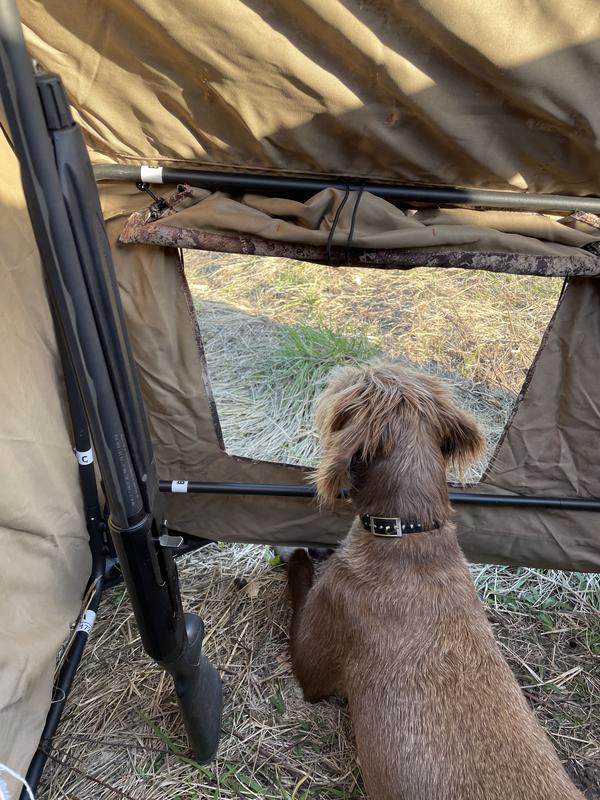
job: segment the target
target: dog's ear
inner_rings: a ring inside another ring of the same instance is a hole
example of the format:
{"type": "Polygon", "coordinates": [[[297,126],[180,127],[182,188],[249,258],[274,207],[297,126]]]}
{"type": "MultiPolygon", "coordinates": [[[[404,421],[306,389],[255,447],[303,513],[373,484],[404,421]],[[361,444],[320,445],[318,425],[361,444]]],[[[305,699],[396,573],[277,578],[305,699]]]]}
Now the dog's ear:
{"type": "Polygon", "coordinates": [[[319,465],[311,476],[317,488],[317,496],[321,504],[325,506],[332,506],[339,496],[342,489],[351,487],[352,481],[352,462],[356,453],[360,451],[364,438],[354,425],[350,431],[344,429],[326,434],[322,440],[323,452],[319,465]]]}
{"type": "Polygon", "coordinates": [[[352,467],[354,456],[361,451],[365,443],[366,427],[359,412],[358,416],[349,409],[356,394],[356,387],[350,387],[344,391],[335,392],[327,389],[317,403],[316,414],[316,425],[321,437],[321,458],[318,468],[309,476],[316,486],[318,501],[325,506],[333,506],[342,489],[350,486],[352,482],[352,467]]]}
{"type": "Polygon", "coordinates": [[[318,468],[312,473],[311,477],[316,486],[318,499],[321,504],[327,506],[332,506],[344,488],[349,488],[352,482],[352,476],[351,471],[354,455],[360,450],[361,440],[357,438],[353,440],[348,438],[343,430],[324,437],[323,442],[323,452],[318,468]]]}
{"type": "Polygon", "coordinates": [[[438,399],[438,415],[441,431],[441,445],[442,453],[447,461],[461,470],[473,463],[484,453],[486,444],[475,419],[470,415],[459,409],[446,397],[438,399]]]}

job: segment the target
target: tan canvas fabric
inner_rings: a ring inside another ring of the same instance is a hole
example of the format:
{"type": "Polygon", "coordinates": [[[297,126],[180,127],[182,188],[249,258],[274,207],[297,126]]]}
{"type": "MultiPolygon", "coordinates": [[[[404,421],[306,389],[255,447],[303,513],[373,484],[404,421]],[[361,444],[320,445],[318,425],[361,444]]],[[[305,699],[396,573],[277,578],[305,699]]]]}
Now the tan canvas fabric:
{"type": "Polygon", "coordinates": [[[600,24],[596,0],[544,1],[410,0],[406,2],[346,0],[209,0],[90,2],[19,0],[31,52],[47,68],[61,73],[96,160],[136,162],[141,160],[299,172],[573,194],[598,194],[600,112],[594,75],[598,73],[600,24]]]}
{"type": "MultiPolygon", "coordinates": [[[[600,396],[600,383],[595,365],[600,363],[600,287],[597,280],[576,278],[569,282],[536,361],[529,374],[522,395],[494,459],[477,491],[487,492],[592,498],[600,498],[600,475],[597,469],[600,396]]],[[[483,559],[503,563],[522,563],[532,565],[600,571],[600,519],[597,512],[536,510],[521,511],[509,508],[462,507],[459,512],[462,546],[473,560],[483,559]]]]}
{"type": "MultiPolygon", "coordinates": [[[[378,254],[399,250],[397,257],[402,265],[402,252],[422,250],[421,265],[428,266],[432,254],[451,251],[541,256],[548,267],[546,274],[600,274],[600,257],[580,248],[600,240],[600,230],[589,225],[570,226],[570,217],[562,218],[542,214],[504,211],[482,211],[460,208],[405,211],[370,193],[354,194],[349,201],[341,190],[325,189],[304,202],[251,195],[235,198],[227,194],[182,186],[166,198],[170,206],[158,218],[150,211],[137,213],[129,222],[121,240],[125,242],[168,242],[181,247],[202,247],[202,240],[211,241],[210,233],[247,237],[290,244],[290,257],[303,244],[306,252],[331,245],[343,248],[352,245],[347,255],[350,262],[361,264],[359,251],[371,251],[373,264],[378,265],[378,254]]],[[[523,272],[530,271],[525,265],[533,264],[542,273],[542,260],[523,258],[523,272]]],[[[506,271],[518,271],[520,261],[515,257],[512,268],[506,263],[506,271]]]]}
{"type": "MultiPolygon", "coordinates": [[[[180,228],[197,228],[204,231],[243,233],[277,241],[323,245],[327,243],[337,212],[342,207],[330,242],[344,247],[349,239],[355,205],[359,200],[351,242],[353,247],[380,249],[445,248],[460,247],[484,251],[530,253],[542,255],[571,255],[573,250],[600,239],[600,230],[587,233],[570,228],[548,215],[502,211],[482,211],[463,209],[429,209],[418,211],[405,211],[368,192],[356,194],[344,204],[344,192],[334,189],[323,190],[304,203],[292,200],[245,195],[239,200],[222,193],[212,193],[199,189],[188,189],[197,203],[169,216],[169,225],[180,228]]],[[[597,258],[590,253],[583,252],[591,262],[597,258]]]]}
{"type": "MultiPolygon", "coordinates": [[[[120,244],[116,241],[129,209],[145,204],[143,196],[123,186],[106,188],[109,231],[149,415],[161,479],[302,483],[306,474],[297,468],[250,461],[226,455],[220,440],[206,367],[201,353],[200,330],[188,294],[176,249],[120,244]]],[[[480,485],[467,489],[487,493],[513,493],[576,497],[600,497],[599,479],[593,467],[600,396],[600,385],[590,367],[600,356],[600,290],[593,279],[572,279],[553,320],[499,451],[480,485]]],[[[600,526],[595,513],[456,506],[462,544],[471,560],[600,571],[600,526]]],[[[344,535],[350,520],[349,510],[341,502],[337,513],[319,513],[313,501],[299,499],[210,495],[165,496],[170,525],[194,535],[233,541],[334,544],[344,535]]]]}
{"type": "MultiPolygon", "coordinates": [[[[199,344],[199,333],[177,251],[172,249],[122,245],[116,241],[126,218],[122,208],[145,204],[144,195],[118,186],[114,192],[109,190],[104,204],[121,293],[149,419],[160,479],[175,479],[303,484],[306,474],[297,468],[251,461],[226,455],[220,440],[205,364],[199,344]]],[[[229,498],[218,495],[165,496],[167,515],[171,527],[194,535],[228,541],[294,542],[338,540],[344,528],[346,515],[320,513],[315,502],[288,498],[242,497],[229,498]]]]}
{"type": "MultiPolygon", "coordinates": [[[[487,7],[469,0],[458,15],[453,0],[411,2],[405,4],[316,1],[272,4],[255,0],[215,3],[186,1],[167,7],[155,0],[74,6],[64,0],[20,3],[31,53],[46,67],[60,71],[95,161],[150,162],[323,174],[553,192],[596,193],[598,112],[592,75],[599,59],[597,43],[600,22],[592,0],[579,0],[567,8],[559,1],[527,5],[511,0],[487,7]]],[[[216,468],[208,470],[207,445],[214,441],[201,372],[189,349],[193,332],[173,257],[162,250],[115,250],[162,470],[185,469],[187,477],[222,477],[216,468]],[[174,312],[167,315],[166,295],[174,312]],[[182,391],[173,399],[172,386],[182,391]]],[[[442,212],[433,225],[430,211],[403,219],[406,234],[442,227],[449,243],[464,243],[464,232],[482,237],[473,223],[479,211],[442,212]]],[[[578,246],[581,235],[556,223],[523,218],[519,223],[541,230],[544,247],[578,246]]],[[[212,533],[199,512],[211,504],[221,508],[218,498],[176,498],[189,513],[187,523],[199,533],[212,533]]],[[[248,465],[227,459],[220,468],[233,475],[233,466],[261,481],[276,467],[248,465]]],[[[251,200],[257,226],[272,225],[273,201],[251,200]]],[[[520,237],[506,217],[497,225],[486,225],[488,236],[520,237]]],[[[255,500],[236,500],[241,522],[231,538],[253,538],[241,524],[255,500]]],[[[261,538],[294,538],[289,527],[284,526],[261,538]]],[[[114,242],[121,221],[110,226],[114,242]]],[[[293,508],[296,501],[272,501],[293,508]]]]}
{"type": "MultiPolygon", "coordinates": [[[[77,464],[72,452],[59,375],[55,338],[43,285],[40,262],[20,185],[17,164],[4,138],[0,133],[0,361],[1,388],[0,453],[2,487],[0,493],[0,693],[0,761],[24,775],[40,737],[51,697],[52,677],[59,648],[78,612],[91,563],[78,481],[77,464]]],[[[18,797],[19,788],[8,780],[11,797],[18,797]]]]}

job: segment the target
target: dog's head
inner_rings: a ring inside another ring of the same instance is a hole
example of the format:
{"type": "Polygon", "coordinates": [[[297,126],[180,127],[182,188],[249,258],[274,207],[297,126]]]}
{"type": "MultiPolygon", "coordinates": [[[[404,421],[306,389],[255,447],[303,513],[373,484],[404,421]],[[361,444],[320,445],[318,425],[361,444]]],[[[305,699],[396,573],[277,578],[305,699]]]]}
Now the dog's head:
{"type": "Polygon", "coordinates": [[[325,504],[332,504],[343,487],[352,487],[353,481],[373,460],[389,457],[397,449],[412,456],[406,461],[415,464],[429,457],[439,464],[445,477],[445,467],[451,465],[461,470],[478,458],[484,450],[485,442],[473,418],[456,407],[445,384],[435,377],[413,372],[393,363],[377,362],[362,368],[347,367],[338,369],[316,404],[316,427],[321,438],[322,450],[321,462],[313,475],[319,499],[325,504]]]}

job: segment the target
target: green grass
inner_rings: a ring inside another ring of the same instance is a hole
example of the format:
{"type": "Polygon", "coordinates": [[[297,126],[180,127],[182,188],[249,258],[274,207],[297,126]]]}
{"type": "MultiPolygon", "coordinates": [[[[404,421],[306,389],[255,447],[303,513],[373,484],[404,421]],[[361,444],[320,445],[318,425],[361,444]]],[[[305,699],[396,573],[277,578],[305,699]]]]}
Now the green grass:
{"type": "Polygon", "coordinates": [[[347,365],[354,366],[363,364],[381,352],[377,346],[369,341],[362,332],[346,333],[322,327],[283,325],[277,333],[275,345],[255,376],[269,382],[269,391],[280,396],[287,418],[293,425],[312,430],[312,418],[315,399],[325,386],[328,377],[334,368],[347,365]]]}
{"type": "Polygon", "coordinates": [[[282,326],[275,359],[281,363],[282,368],[296,375],[300,385],[308,386],[314,383],[313,370],[317,370],[319,376],[325,377],[334,367],[344,364],[361,364],[381,351],[376,346],[368,341],[365,335],[360,332],[354,333],[346,333],[326,328],[317,328],[306,325],[292,326],[282,326]]]}

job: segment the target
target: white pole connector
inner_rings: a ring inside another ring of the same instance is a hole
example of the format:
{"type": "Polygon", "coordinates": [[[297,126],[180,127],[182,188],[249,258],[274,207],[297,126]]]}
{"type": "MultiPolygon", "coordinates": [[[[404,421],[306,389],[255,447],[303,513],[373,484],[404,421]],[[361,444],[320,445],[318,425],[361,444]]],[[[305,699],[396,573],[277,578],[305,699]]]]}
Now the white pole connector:
{"type": "Polygon", "coordinates": [[[151,184],[163,184],[163,167],[153,167],[142,165],[140,169],[140,176],[141,182],[151,184]]]}

